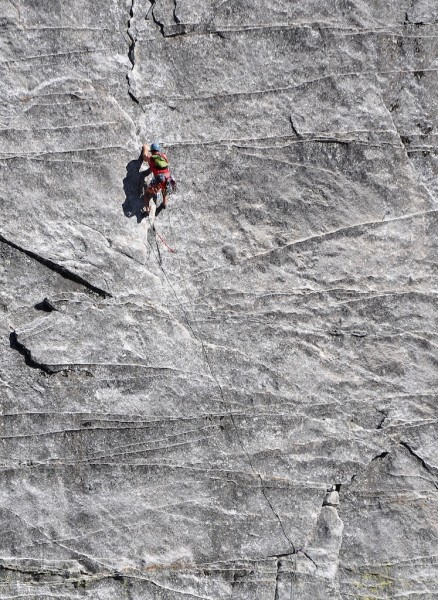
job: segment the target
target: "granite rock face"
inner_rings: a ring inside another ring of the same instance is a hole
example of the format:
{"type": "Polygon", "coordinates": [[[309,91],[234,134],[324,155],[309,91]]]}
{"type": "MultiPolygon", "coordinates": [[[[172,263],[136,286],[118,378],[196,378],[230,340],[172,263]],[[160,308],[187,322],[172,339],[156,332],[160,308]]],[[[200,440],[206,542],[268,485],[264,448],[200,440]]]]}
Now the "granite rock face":
{"type": "Polygon", "coordinates": [[[0,181],[1,481],[0,594],[2,598],[268,600],[438,598],[438,503],[436,301],[438,170],[437,154],[438,8],[434,0],[349,1],[291,0],[104,0],[87,1],[0,0],[0,181]],[[141,216],[139,151],[143,142],[161,141],[171,160],[179,189],[156,220],[156,233],[141,216]]]}

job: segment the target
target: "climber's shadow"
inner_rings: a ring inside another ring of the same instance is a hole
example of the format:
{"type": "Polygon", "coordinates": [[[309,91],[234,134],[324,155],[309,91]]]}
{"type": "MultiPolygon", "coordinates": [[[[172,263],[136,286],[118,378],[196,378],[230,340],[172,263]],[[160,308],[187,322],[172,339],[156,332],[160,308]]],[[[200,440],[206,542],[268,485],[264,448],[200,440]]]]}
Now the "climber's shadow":
{"type": "Polygon", "coordinates": [[[140,209],[143,207],[143,202],[141,198],[145,178],[148,173],[147,170],[140,172],[139,170],[142,164],[141,158],[129,162],[126,167],[126,175],[123,181],[123,185],[125,196],[125,200],[122,206],[125,216],[129,218],[136,216],[138,222],[142,221],[143,216],[140,209]]]}

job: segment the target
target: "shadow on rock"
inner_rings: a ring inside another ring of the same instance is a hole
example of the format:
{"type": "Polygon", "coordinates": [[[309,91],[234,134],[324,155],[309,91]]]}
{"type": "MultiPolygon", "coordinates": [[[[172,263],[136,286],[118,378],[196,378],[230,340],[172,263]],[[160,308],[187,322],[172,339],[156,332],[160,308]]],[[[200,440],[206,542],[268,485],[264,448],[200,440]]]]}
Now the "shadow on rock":
{"type": "MultiPolygon", "coordinates": [[[[155,216],[158,217],[158,216],[161,212],[165,208],[162,203],[158,206],[157,205],[155,216]]],[[[155,195],[154,198],[155,203],[158,204],[157,195],[155,195]]]]}
{"type": "Polygon", "coordinates": [[[136,159],[129,162],[126,167],[126,175],[123,181],[123,185],[125,196],[125,200],[122,206],[124,215],[129,218],[136,216],[138,223],[142,220],[141,208],[143,207],[143,202],[141,198],[146,171],[140,172],[139,170],[142,163],[140,159],[136,159]]]}

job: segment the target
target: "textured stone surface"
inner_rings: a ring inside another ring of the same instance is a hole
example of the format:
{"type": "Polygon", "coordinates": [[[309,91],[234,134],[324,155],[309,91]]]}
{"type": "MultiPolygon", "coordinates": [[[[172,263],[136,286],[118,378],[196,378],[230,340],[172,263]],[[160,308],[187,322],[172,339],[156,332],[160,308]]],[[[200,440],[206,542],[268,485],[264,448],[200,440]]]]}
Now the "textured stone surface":
{"type": "Polygon", "coordinates": [[[436,557],[438,512],[436,271],[438,10],[435,0],[351,2],[230,0],[104,0],[65,2],[0,0],[0,309],[1,469],[0,597],[41,598],[264,600],[437,598],[438,585],[436,557]],[[142,142],[162,141],[171,159],[179,189],[157,220],[158,238],[141,217],[139,155],[142,142]]]}

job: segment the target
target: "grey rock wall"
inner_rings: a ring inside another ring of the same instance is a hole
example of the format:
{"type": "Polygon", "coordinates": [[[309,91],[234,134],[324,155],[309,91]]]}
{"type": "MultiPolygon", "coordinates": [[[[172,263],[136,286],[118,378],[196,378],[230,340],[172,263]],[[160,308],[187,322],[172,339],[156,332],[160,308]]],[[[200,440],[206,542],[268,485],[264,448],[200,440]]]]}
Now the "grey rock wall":
{"type": "Polygon", "coordinates": [[[438,8],[433,0],[347,1],[151,0],[0,0],[0,282],[1,487],[0,597],[28,599],[275,600],[438,598],[438,507],[436,297],[438,170],[437,166],[438,8]],[[139,150],[148,141],[161,141],[171,160],[179,189],[157,219],[157,236],[141,216],[139,150]]]}

